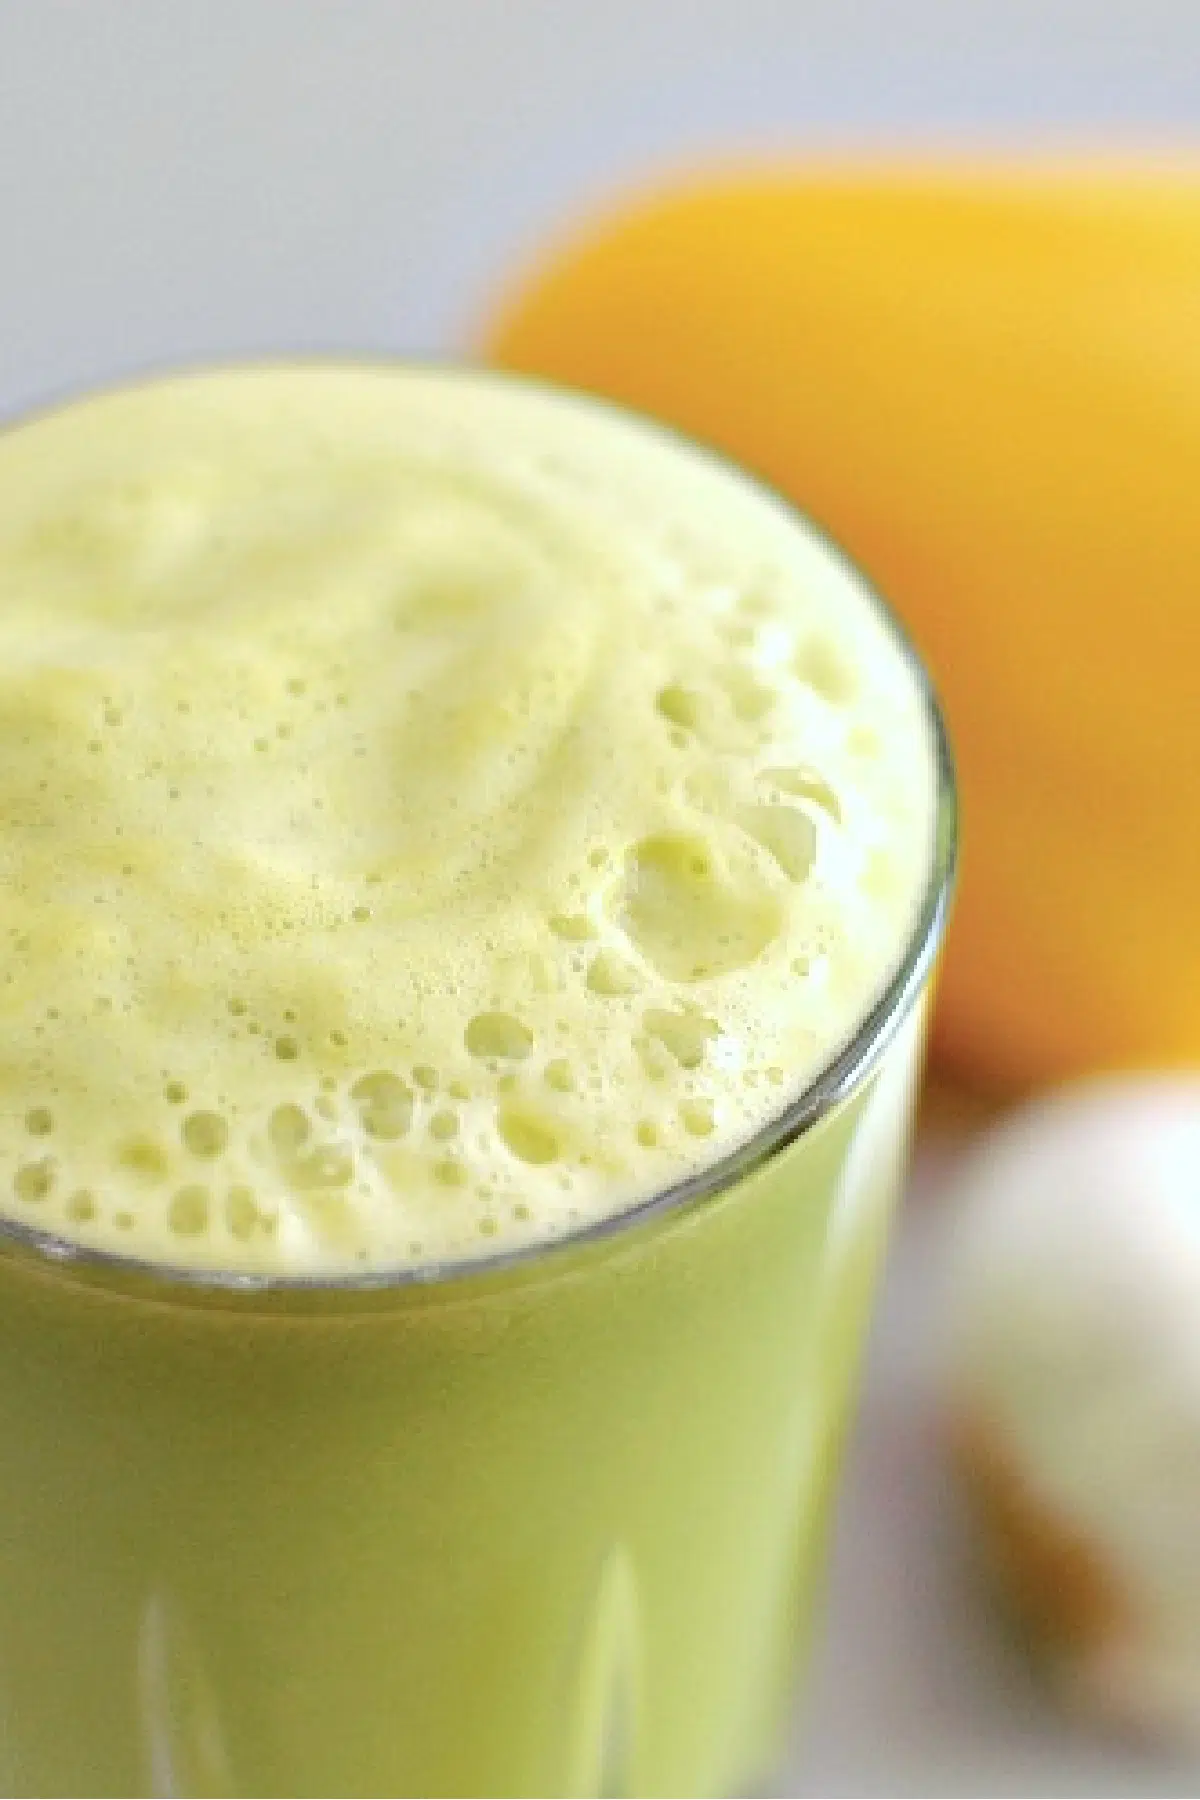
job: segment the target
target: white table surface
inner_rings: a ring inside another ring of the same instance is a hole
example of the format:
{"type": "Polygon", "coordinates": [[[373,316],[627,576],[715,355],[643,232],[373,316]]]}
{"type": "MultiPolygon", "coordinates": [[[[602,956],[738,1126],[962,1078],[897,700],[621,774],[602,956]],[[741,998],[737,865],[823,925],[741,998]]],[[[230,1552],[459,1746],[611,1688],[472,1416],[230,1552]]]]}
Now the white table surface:
{"type": "Polygon", "coordinates": [[[925,1142],[893,1246],[871,1349],[857,1430],[852,1440],[838,1520],[825,1626],[806,1694],[798,1698],[794,1744],[774,1791],[787,1796],[1183,1796],[1200,1794],[1200,1770],[1142,1753],[1058,1712],[995,1614],[972,1564],[970,1531],[961,1515],[939,1442],[936,1391],[939,1258],[953,1201],[953,1146],[944,1131],[925,1142]]]}

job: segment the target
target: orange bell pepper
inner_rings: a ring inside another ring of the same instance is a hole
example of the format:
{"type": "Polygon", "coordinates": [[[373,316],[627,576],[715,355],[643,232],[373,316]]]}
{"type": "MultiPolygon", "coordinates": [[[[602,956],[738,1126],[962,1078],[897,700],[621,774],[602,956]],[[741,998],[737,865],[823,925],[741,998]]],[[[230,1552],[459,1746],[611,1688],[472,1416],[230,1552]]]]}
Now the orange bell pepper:
{"type": "Polygon", "coordinates": [[[915,635],[943,694],[960,765],[965,829],[962,889],[944,966],[933,1045],[947,1066],[1002,1091],[1110,1065],[1200,1063],[1200,162],[1100,163],[753,168],[694,179],[628,203],[551,253],[501,306],[485,342],[495,361],[599,391],[656,414],[723,449],[778,486],[826,525],[866,569],[915,635]]]}

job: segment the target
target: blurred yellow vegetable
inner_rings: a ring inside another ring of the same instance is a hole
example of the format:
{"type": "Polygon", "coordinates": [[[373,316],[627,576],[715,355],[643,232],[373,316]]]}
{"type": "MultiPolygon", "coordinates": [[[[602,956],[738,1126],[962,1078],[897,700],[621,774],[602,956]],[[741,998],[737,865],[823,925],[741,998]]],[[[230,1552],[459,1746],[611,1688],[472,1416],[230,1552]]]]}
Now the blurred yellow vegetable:
{"type": "Polygon", "coordinates": [[[942,688],[959,757],[965,819],[964,880],[944,973],[935,1043],[948,1063],[995,1088],[1020,1086],[1110,1064],[1200,1062],[1200,162],[1190,166],[880,166],[747,171],[703,178],[633,202],[559,250],[503,308],[485,343],[494,360],[602,392],[656,414],[727,451],[810,509],[864,566],[913,631],[942,688]]]}

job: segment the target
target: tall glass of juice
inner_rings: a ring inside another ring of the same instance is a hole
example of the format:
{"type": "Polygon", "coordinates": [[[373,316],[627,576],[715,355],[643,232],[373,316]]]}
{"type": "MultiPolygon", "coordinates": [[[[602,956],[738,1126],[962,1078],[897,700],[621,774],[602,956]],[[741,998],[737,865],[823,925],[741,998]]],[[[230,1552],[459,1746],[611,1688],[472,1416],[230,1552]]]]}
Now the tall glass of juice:
{"type": "Polygon", "coordinates": [[[802,516],[709,453],[595,401],[480,371],[320,362],[201,371],[104,393],[23,423],[0,438],[0,1776],[7,1795],[721,1794],[767,1778],[814,1592],[825,1517],[880,1249],[901,1176],[925,1002],[953,861],[953,796],[938,710],[911,650],[863,581],[802,516]]]}

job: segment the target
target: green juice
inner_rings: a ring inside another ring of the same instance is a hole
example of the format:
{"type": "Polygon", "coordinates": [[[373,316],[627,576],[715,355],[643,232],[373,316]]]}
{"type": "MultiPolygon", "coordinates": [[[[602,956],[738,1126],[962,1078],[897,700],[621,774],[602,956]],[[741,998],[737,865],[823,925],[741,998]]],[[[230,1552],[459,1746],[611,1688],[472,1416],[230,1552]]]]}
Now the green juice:
{"type": "Polygon", "coordinates": [[[825,1516],[877,1262],[902,1170],[924,1001],[952,854],[943,744],[920,673],[853,573],[784,506],[702,453],[591,402],[482,374],[308,365],[187,376],[86,401],[0,439],[0,848],[11,949],[0,1005],[0,1782],[7,1794],[722,1794],[767,1779],[813,1597],[825,1516]]]}

